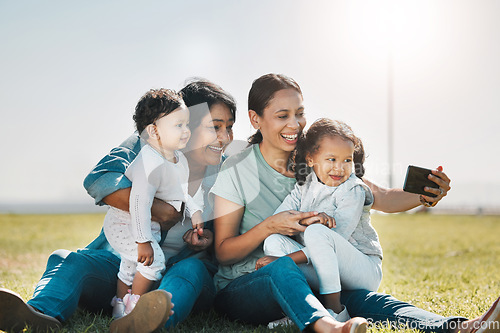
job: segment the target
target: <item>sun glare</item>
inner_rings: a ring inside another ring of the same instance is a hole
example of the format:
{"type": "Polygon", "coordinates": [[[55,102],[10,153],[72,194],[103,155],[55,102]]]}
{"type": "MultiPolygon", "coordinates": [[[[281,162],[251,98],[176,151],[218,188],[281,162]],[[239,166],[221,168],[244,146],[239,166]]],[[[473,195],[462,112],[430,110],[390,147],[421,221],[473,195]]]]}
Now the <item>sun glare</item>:
{"type": "Polygon", "coordinates": [[[414,57],[418,57],[420,53],[425,51],[432,47],[432,32],[436,24],[435,5],[433,2],[425,1],[404,1],[387,0],[378,2],[364,1],[357,1],[349,2],[348,15],[349,29],[356,44],[366,52],[373,53],[377,53],[385,50],[387,55],[390,51],[396,54],[413,54],[414,57]]]}

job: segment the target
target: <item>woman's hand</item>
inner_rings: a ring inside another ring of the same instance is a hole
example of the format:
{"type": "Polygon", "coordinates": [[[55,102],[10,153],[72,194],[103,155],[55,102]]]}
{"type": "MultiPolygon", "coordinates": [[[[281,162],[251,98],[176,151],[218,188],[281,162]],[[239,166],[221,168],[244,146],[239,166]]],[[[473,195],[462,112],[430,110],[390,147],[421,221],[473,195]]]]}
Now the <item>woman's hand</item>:
{"type": "Polygon", "coordinates": [[[419,196],[421,201],[424,206],[431,207],[435,206],[441,199],[447,195],[447,193],[451,188],[450,183],[451,181],[447,175],[443,171],[442,166],[438,166],[437,170],[432,170],[432,174],[428,175],[428,179],[436,183],[440,187],[438,188],[425,187],[424,190],[427,192],[437,195],[436,197],[432,197],[423,195],[419,196]]]}
{"type": "Polygon", "coordinates": [[[305,231],[307,225],[302,225],[301,222],[302,221],[312,217],[317,217],[318,212],[301,212],[292,210],[288,210],[274,215],[268,218],[268,226],[271,230],[270,234],[276,233],[288,236],[296,235],[301,232],[305,231]]]}
{"type": "Polygon", "coordinates": [[[257,270],[263,267],[279,258],[280,257],[270,256],[265,256],[263,257],[258,259],[256,263],[255,269],[257,270]]]}
{"type": "Polygon", "coordinates": [[[138,243],[137,245],[138,257],[137,261],[144,264],[144,266],[149,266],[153,263],[154,259],[154,251],[152,247],[150,242],[145,242],[147,243],[138,243]]]}
{"type": "Polygon", "coordinates": [[[324,225],[328,227],[328,228],[332,228],[336,227],[336,223],[334,218],[330,216],[323,212],[322,212],[318,214],[318,215],[307,218],[300,221],[300,225],[308,226],[312,224],[319,223],[324,225]]]}
{"type": "Polygon", "coordinates": [[[183,235],[183,239],[187,244],[189,248],[195,251],[201,251],[207,249],[213,242],[214,236],[211,230],[205,229],[198,229],[196,230],[190,229],[183,235]]]}

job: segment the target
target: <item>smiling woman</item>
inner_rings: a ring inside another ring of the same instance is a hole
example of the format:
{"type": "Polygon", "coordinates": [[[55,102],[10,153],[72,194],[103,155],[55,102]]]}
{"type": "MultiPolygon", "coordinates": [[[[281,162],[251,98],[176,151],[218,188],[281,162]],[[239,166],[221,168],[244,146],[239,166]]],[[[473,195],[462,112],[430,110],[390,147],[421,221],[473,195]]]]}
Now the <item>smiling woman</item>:
{"type": "MultiPolygon", "coordinates": [[[[168,231],[162,247],[167,262],[165,275],[161,279],[158,289],[144,295],[130,314],[112,322],[111,331],[149,332],[161,326],[172,327],[187,318],[193,308],[200,310],[210,307],[214,296],[213,274],[215,269],[210,253],[205,252],[214,239],[208,222],[201,231],[192,229],[187,215],[184,223],[177,223],[182,216],[170,205],[155,198],[151,211],[152,219],[160,222],[163,232],[168,231]],[[168,317],[168,291],[172,292],[172,301],[175,305],[175,312],[168,317]]],[[[28,304],[8,291],[0,290],[0,329],[11,329],[16,325],[26,323],[35,329],[43,327],[58,327],[71,316],[79,305],[91,311],[110,313],[110,301],[115,293],[117,281],[116,276],[120,262],[103,232],[85,249],[75,252],[59,250],[50,255],[45,273],[37,286],[33,297],[28,304]],[[10,306],[14,300],[17,307],[10,306]],[[39,312],[30,311],[35,307],[39,312]]],[[[194,81],[180,91],[187,106],[202,104],[203,108],[193,108],[191,115],[192,142],[184,149],[190,170],[188,192],[203,209],[203,221],[209,221],[212,217],[212,204],[207,195],[214,182],[222,160],[222,150],[232,139],[232,126],[235,118],[236,106],[232,97],[220,87],[208,81],[194,81]]],[[[128,212],[131,181],[124,175],[141,149],[139,136],[134,134],[102,159],[85,179],[84,185],[97,204],[106,204],[128,212]]]]}
{"type": "Polygon", "coordinates": [[[289,169],[290,152],[294,151],[299,136],[306,124],[306,120],[304,116],[304,110],[302,92],[298,84],[293,80],[283,75],[275,74],[268,74],[256,79],[249,93],[248,103],[250,123],[258,131],[248,139],[250,144],[260,144],[261,154],[272,156],[270,166],[277,171],[293,177],[293,175],[289,169]],[[263,141],[263,137],[269,138],[263,141]]]}

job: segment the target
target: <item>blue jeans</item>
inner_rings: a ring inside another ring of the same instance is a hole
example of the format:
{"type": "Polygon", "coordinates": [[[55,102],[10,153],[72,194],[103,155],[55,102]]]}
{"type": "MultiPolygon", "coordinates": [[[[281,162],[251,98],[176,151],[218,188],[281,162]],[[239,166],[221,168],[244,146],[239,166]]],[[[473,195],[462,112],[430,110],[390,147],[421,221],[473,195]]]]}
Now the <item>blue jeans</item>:
{"type": "Polygon", "coordinates": [[[341,303],[345,305],[351,317],[359,316],[376,323],[389,324],[393,329],[397,329],[402,326],[427,332],[447,332],[451,329],[456,328],[457,321],[463,321],[468,319],[461,317],[445,317],[423,310],[405,302],[400,301],[390,295],[373,292],[366,290],[341,291],[341,303]]]}
{"type": "MultiPolygon", "coordinates": [[[[35,289],[32,299],[27,303],[42,312],[63,322],[67,320],[74,312],[78,306],[94,313],[104,312],[111,313],[112,308],[110,304],[111,300],[116,293],[117,275],[120,263],[120,259],[110,251],[94,249],[84,249],[77,252],[65,250],[58,250],[52,253],[48,260],[46,269],[35,289]]],[[[204,310],[212,306],[215,290],[212,277],[201,261],[193,258],[187,258],[173,265],[167,272],[159,283],[159,289],[163,289],[172,293],[172,299],[175,305],[175,314],[166,322],[166,327],[173,326],[185,319],[191,311],[204,310]]]]}
{"type": "Polygon", "coordinates": [[[271,321],[281,318],[285,315],[289,316],[301,330],[322,317],[329,314],[314,295],[301,271],[290,257],[282,257],[254,272],[238,277],[217,293],[214,304],[216,310],[231,319],[238,320],[253,324],[266,324],[271,321]]]}
{"type": "Polygon", "coordinates": [[[79,305],[92,312],[97,312],[101,311],[110,312],[111,308],[110,301],[116,293],[117,276],[120,260],[117,256],[106,250],[84,249],[77,252],[65,250],[58,250],[52,253],[48,260],[46,269],[35,289],[32,299],[28,303],[42,312],[61,321],[65,321],[72,315],[79,305]]]}
{"type": "Polygon", "coordinates": [[[191,312],[196,312],[210,309],[213,303],[215,295],[215,288],[213,278],[201,260],[194,258],[187,258],[173,265],[166,273],[160,282],[158,289],[166,290],[172,294],[172,301],[174,304],[174,313],[169,319],[164,327],[172,327],[186,319],[191,312]]]}
{"type": "MultiPolygon", "coordinates": [[[[309,287],[302,273],[295,263],[289,257],[282,257],[255,272],[238,277],[217,293],[214,303],[216,310],[226,315],[231,319],[243,321],[252,324],[266,324],[271,321],[281,318],[284,314],[290,317],[301,330],[322,317],[328,314],[309,287]]],[[[457,321],[467,319],[459,317],[444,317],[425,311],[407,303],[400,301],[389,295],[363,290],[341,291],[341,301],[347,308],[351,317],[359,316],[374,322],[384,323],[388,321],[391,326],[397,329],[399,324],[429,332],[447,332],[449,328],[454,328],[457,321]]]]}

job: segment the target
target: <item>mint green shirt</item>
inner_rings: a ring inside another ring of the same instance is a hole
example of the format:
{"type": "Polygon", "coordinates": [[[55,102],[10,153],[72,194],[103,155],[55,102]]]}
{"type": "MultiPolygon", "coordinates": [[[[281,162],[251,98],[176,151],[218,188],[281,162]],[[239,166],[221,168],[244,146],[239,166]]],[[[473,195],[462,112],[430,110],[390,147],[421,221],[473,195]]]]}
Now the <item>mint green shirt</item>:
{"type": "MultiPolygon", "coordinates": [[[[230,157],[224,162],[218,175],[215,184],[211,189],[211,193],[245,207],[239,230],[241,235],[273,214],[294,187],[296,180],[282,175],[267,164],[261,152],[258,144],[254,144],[236,155],[230,157]]],[[[255,271],[256,260],[264,256],[261,243],[251,254],[239,262],[229,265],[220,265],[217,273],[214,278],[215,284],[219,291],[235,278],[255,271]]]]}

